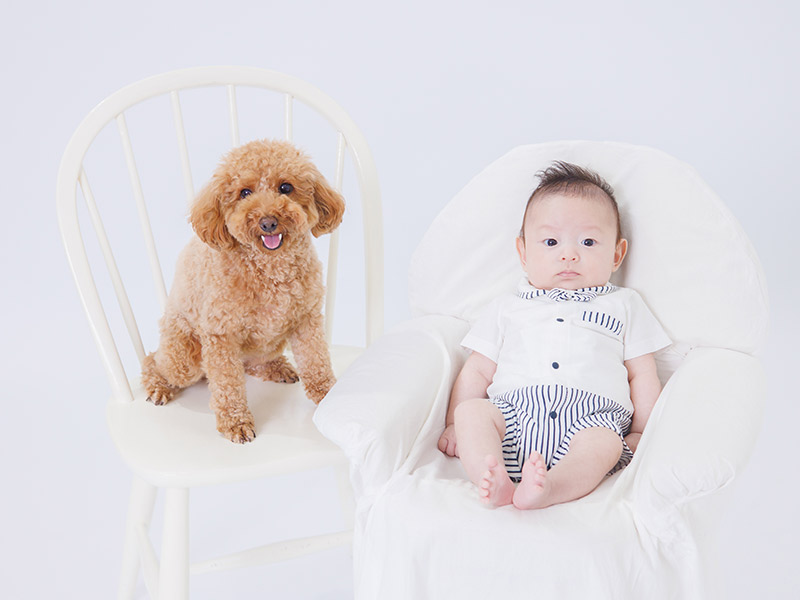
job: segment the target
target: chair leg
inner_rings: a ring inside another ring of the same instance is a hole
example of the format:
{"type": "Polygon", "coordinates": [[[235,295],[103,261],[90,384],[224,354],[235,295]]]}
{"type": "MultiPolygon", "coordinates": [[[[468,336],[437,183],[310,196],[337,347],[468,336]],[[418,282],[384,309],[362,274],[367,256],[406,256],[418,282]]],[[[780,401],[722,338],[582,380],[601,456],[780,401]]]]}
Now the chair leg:
{"type": "Polygon", "coordinates": [[[189,594],[189,535],[189,493],[187,488],[171,488],[166,491],[164,514],[164,524],[160,565],[158,593],[158,600],[188,600],[189,594]]]}
{"type": "Polygon", "coordinates": [[[118,594],[119,600],[133,600],[136,588],[141,563],[138,542],[138,531],[141,526],[149,528],[156,496],[156,488],[139,478],[134,476],[131,490],[122,559],[122,564],[118,594]]]}

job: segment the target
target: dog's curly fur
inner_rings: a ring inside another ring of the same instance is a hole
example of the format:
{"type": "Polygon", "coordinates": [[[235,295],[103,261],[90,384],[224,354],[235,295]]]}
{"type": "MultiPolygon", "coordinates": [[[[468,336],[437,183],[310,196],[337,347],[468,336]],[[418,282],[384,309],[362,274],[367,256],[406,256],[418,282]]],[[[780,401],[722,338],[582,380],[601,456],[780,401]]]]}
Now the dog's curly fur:
{"type": "Polygon", "coordinates": [[[160,343],[157,352],[148,355],[143,365],[142,380],[149,400],[158,405],[171,401],[177,391],[207,377],[218,431],[233,442],[244,443],[255,439],[254,421],[246,400],[245,373],[268,381],[293,382],[302,379],[307,395],[318,404],[335,382],[324,333],[322,312],[323,298],[322,268],[310,239],[331,231],[340,224],[344,211],[344,200],[329,184],[307,157],[288,142],[263,140],[249,143],[229,152],[192,206],[190,220],[197,235],[181,253],[166,309],[160,324],[160,343]],[[288,341],[291,345],[297,365],[297,372],[283,356],[288,341]]]}

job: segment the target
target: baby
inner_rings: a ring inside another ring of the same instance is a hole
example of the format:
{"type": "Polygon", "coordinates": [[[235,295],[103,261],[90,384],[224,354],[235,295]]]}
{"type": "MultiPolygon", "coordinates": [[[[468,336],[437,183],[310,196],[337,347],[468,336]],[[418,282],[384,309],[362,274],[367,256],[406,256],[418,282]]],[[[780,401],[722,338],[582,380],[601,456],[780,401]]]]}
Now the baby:
{"type": "Polygon", "coordinates": [[[484,502],[495,507],[511,504],[521,509],[541,508],[579,498],[594,490],[606,475],[628,465],[661,390],[653,353],[671,342],[636,291],[608,284],[611,274],[621,266],[629,244],[621,236],[618,207],[611,187],[597,174],[569,163],[557,162],[539,174],[540,183],[529,199],[516,246],[524,273],[516,295],[502,296],[489,305],[461,344],[472,350],[451,391],[445,431],[438,442],[441,452],[459,457],[484,502]]]}

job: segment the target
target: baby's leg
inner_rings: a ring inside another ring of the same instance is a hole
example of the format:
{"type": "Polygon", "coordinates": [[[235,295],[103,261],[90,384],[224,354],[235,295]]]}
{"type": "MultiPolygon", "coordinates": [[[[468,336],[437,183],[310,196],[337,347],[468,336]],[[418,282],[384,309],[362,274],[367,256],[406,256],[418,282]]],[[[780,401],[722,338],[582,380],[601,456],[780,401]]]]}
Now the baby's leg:
{"type": "Polygon", "coordinates": [[[515,487],[505,469],[503,460],[502,441],[505,436],[505,420],[500,410],[485,399],[472,399],[464,402],[457,407],[455,413],[455,425],[459,456],[471,481],[478,486],[482,501],[493,506],[501,506],[511,504],[515,487]]]}
{"type": "Polygon", "coordinates": [[[525,463],[522,470],[522,480],[513,496],[513,503],[518,508],[525,509],[542,508],[582,497],[594,490],[618,462],[623,450],[622,442],[618,434],[612,430],[600,427],[594,427],[580,430],[573,436],[567,454],[554,466],[548,471],[544,468],[544,460],[535,452],[525,463]]]}

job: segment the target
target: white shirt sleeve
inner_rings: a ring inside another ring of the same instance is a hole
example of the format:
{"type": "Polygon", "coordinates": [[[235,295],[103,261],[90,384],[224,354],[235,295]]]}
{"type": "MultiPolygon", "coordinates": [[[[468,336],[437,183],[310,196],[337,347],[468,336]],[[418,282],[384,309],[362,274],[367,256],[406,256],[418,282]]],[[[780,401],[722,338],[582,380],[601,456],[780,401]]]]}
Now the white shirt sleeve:
{"type": "Polygon", "coordinates": [[[504,334],[501,319],[501,298],[497,298],[486,306],[481,314],[461,343],[463,347],[480,353],[496,363],[498,359],[503,342],[504,334]]]}
{"type": "Polygon", "coordinates": [[[629,301],[627,322],[624,333],[624,361],[657,351],[671,344],[671,340],[658,321],[648,308],[639,294],[631,290],[631,295],[629,301]]]}

